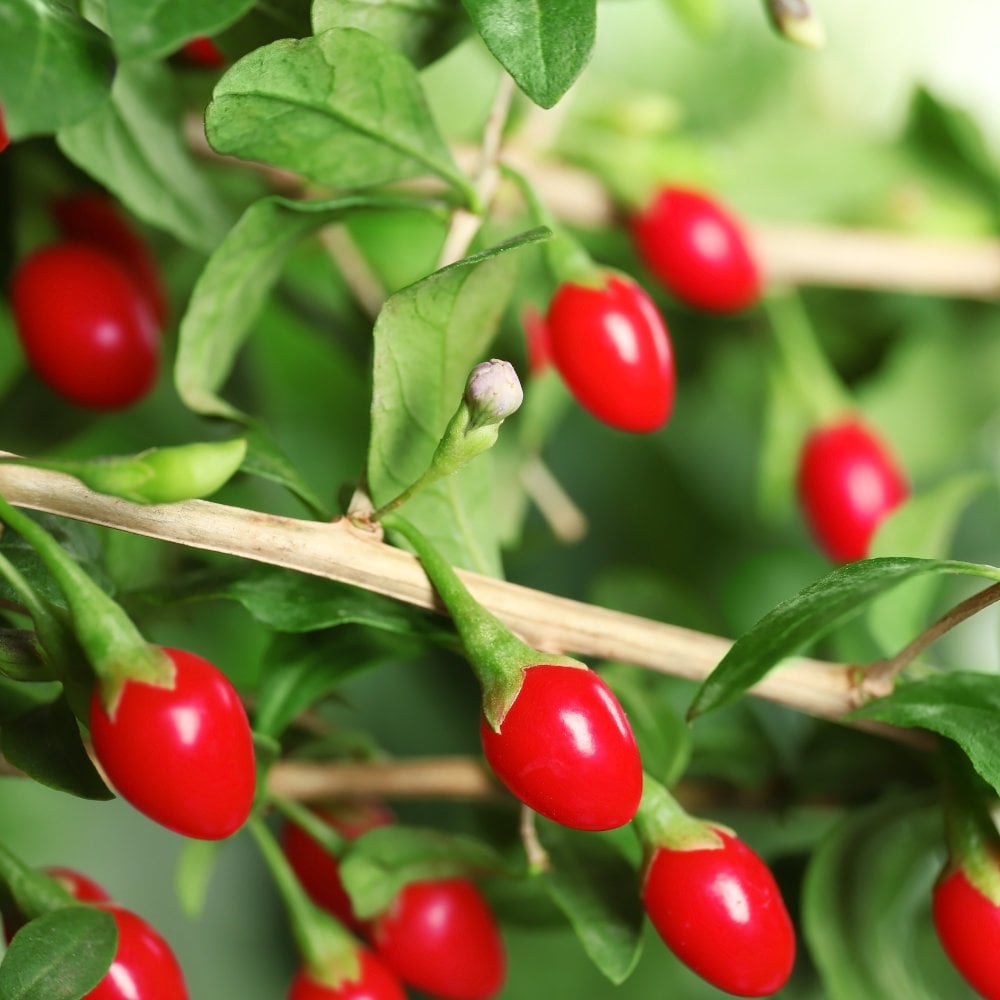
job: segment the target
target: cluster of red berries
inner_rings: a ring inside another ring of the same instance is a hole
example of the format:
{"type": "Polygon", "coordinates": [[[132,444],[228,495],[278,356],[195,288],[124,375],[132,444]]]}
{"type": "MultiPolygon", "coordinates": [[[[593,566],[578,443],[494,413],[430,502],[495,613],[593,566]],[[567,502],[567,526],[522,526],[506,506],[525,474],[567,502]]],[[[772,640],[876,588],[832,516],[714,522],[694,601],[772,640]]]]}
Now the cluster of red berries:
{"type": "MultiPolygon", "coordinates": [[[[80,1000],[145,1000],[156,996],[173,1000],[188,1000],[188,992],[180,965],[169,945],[150,924],[133,912],[113,902],[107,892],[89,877],[65,867],[50,867],[43,870],[53,878],[78,902],[97,907],[111,914],[117,927],[118,943],[110,968],[98,984],[80,1000]]],[[[8,945],[24,922],[23,917],[16,911],[4,911],[4,929],[8,945]]]]}
{"type": "MultiPolygon", "coordinates": [[[[300,827],[290,823],[283,830],[283,847],[294,872],[313,901],[367,941],[376,950],[363,961],[360,979],[351,984],[351,990],[369,990],[348,994],[388,1000],[405,995],[398,984],[393,988],[377,987],[372,979],[392,983],[396,978],[432,996],[452,1000],[487,1000],[499,993],[506,975],[506,954],[498,924],[487,903],[473,881],[456,877],[412,882],[405,886],[385,911],[370,920],[359,920],[341,881],[338,862],[300,827]]],[[[349,812],[318,811],[317,815],[343,837],[354,838],[374,828],[392,822],[393,816],[381,806],[360,806],[349,812]]],[[[347,1000],[347,995],[314,984],[310,992],[308,974],[301,971],[289,1000],[347,1000]]]]}

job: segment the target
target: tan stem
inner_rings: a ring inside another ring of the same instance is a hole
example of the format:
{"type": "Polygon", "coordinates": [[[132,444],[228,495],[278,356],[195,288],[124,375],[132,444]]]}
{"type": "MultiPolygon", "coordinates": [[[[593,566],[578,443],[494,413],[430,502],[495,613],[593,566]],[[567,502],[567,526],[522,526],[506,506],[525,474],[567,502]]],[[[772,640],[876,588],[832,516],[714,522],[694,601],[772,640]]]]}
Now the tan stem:
{"type": "MultiPolygon", "coordinates": [[[[346,519],[325,523],[288,518],[200,500],[167,505],[143,506],[95,493],[65,474],[18,465],[0,465],[0,492],[14,504],[196,548],[228,554],[361,587],[422,608],[441,610],[434,591],[415,556],[382,543],[376,532],[354,526],[346,519]]],[[[458,570],[473,596],[534,647],[555,653],[566,652],[603,659],[619,660],[670,675],[701,682],[714,668],[732,643],[723,638],[595,606],[469,572],[458,570]]],[[[856,706],[856,669],[848,665],[801,658],[785,662],[756,685],[750,693],[820,718],[837,720],[856,706]]],[[[899,729],[870,723],[864,727],[900,737],[899,729]]]]}
{"type": "Polygon", "coordinates": [[[533,873],[540,874],[550,870],[551,864],[548,853],[542,844],[538,835],[535,811],[522,803],[520,811],[519,832],[529,869],[533,873]]]}

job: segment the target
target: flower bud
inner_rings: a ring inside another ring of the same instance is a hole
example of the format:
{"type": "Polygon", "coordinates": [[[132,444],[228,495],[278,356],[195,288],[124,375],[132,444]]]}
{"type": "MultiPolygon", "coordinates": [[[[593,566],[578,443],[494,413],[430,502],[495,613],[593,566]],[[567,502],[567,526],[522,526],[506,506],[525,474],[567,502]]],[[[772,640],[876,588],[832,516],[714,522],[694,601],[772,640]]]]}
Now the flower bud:
{"type": "Polygon", "coordinates": [[[470,409],[470,422],[473,427],[498,424],[517,410],[523,402],[523,390],[513,366],[505,360],[492,359],[478,365],[472,370],[466,386],[465,397],[470,409]]]}

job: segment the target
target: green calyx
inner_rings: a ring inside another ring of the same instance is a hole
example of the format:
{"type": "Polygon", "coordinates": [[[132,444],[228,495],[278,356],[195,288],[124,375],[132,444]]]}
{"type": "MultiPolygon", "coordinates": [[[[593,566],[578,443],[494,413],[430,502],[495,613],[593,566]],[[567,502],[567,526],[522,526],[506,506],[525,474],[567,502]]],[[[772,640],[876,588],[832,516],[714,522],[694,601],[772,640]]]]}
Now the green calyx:
{"type": "Polygon", "coordinates": [[[371,518],[376,521],[396,509],[418,492],[437,481],[455,473],[479,455],[489,450],[497,442],[500,426],[507,417],[519,408],[523,399],[523,391],[513,367],[506,361],[492,359],[479,365],[470,373],[462,399],[437,446],[426,471],[411,485],[372,514],[371,518]]]}
{"type": "Polygon", "coordinates": [[[1000,906],[1000,834],[986,804],[986,796],[992,794],[976,775],[971,772],[969,764],[959,752],[945,748],[942,756],[945,772],[945,788],[944,811],[950,870],[961,869],[970,883],[996,906],[1000,906]]]}
{"type": "Polygon", "coordinates": [[[61,459],[15,459],[7,461],[65,473],[73,476],[96,492],[119,497],[139,504],[163,504],[209,496],[227,482],[241,466],[247,450],[247,439],[234,439],[222,442],[198,443],[160,448],[151,448],[134,455],[81,460],[61,459]]]}
{"type": "Polygon", "coordinates": [[[658,848],[665,848],[672,851],[719,849],[723,847],[723,842],[718,833],[719,824],[710,824],[690,816],[664,786],[645,771],[643,789],[639,806],[633,821],[642,847],[646,868],[658,848]]]}
{"type": "Polygon", "coordinates": [[[570,657],[547,654],[531,647],[516,637],[502,622],[475,600],[449,563],[417,528],[395,514],[383,521],[387,530],[401,536],[415,551],[424,569],[453,619],[468,660],[481,686],[483,713],[489,725],[498,732],[507,713],[519,694],[527,668],[548,664],[587,669],[586,665],[570,657]]]}
{"type": "Polygon", "coordinates": [[[330,914],[314,904],[298,881],[289,863],[270,830],[260,818],[255,817],[249,820],[246,826],[253,838],[270,872],[288,913],[294,940],[312,978],[333,990],[347,981],[359,979],[361,966],[357,942],[346,928],[330,914]]]}
{"type": "MultiPolygon", "coordinates": [[[[79,681],[74,645],[78,643],[101,685],[102,699],[112,717],[125,682],[131,680],[167,687],[173,685],[175,669],[171,660],[161,649],[147,643],[122,608],[98,587],[45,529],[0,496],[0,517],[32,546],[56,581],[65,596],[71,620],[71,630],[60,622],[53,609],[49,610],[38,600],[27,606],[48,659],[63,673],[64,682],[79,681]]],[[[80,716],[78,692],[74,691],[74,711],[80,716]]],[[[80,685],[67,683],[68,690],[80,685]]],[[[20,593],[23,601],[27,593],[20,593]]]]}

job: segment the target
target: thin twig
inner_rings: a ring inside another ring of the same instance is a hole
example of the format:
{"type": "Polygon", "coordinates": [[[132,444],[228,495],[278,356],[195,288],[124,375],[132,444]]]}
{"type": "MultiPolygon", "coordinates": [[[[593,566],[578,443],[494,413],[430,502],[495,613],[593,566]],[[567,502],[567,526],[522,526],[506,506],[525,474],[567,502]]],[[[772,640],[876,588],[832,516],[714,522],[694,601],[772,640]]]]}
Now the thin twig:
{"type": "Polygon", "coordinates": [[[533,874],[541,874],[550,870],[551,862],[548,854],[538,836],[535,811],[526,805],[522,804],[520,811],[519,831],[522,844],[524,848],[529,870],[533,874]]]}
{"type": "Polygon", "coordinates": [[[873,664],[866,669],[859,685],[866,699],[890,694],[899,674],[927,648],[949,631],[969,618],[1000,600],[1000,583],[995,583],[966,599],[943,615],[894,656],[873,664]]]}
{"type": "MultiPolygon", "coordinates": [[[[200,500],[164,505],[143,506],[95,493],[65,474],[18,465],[0,464],[0,493],[18,505],[200,549],[224,553],[350,584],[420,607],[441,611],[440,602],[415,556],[381,542],[375,533],[354,526],[346,519],[325,523],[288,518],[200,500]]],[[[627,662],[666,674],[698,681],[705,679],[732,644],[727,639],[579,602],[466,571],[458,571],[473,596],[535,648],[627,662]]],[[[788,661],[758,683],[750,693],[820,718],[838,720],[854,707],[856,667],[803,658],[788,661]]],[[[903,739],[903,731],[871,722],[863,727],[903,739]]]]}
{"type": "Polygon", "coordinates": [[[386,291],[362,254],[344,224],[334,224],[321,229],[319,235],[320,241],[354,295],[355,299],[367,315],[373,319],[377,316],[386,298],[386,291]]]}
{"type": "MultiPolygon", "coordinates": [[[[499,157],[504,127],[508,117],[515,89],[514,81],[507,72],[502,72],[493,103],[485,125],[475,175],[474,186],[482,211],[486,209],[495,194],[500,178],[497,162],[499,157]]],[[[439,257],[438,268],[444,267],[462,258],[482,224],[483,215],[465,210],[459,210],[454,213],[439,257]]]]}
{"type": "Polygon", "coordinates": [[[538,455],[528,458],[519,470],[519,478],[528,496],[536,506],[557,539],[568,544],[576,543],[586,535],[588,528],[586,516],[565,490],[542,459],[538,455]]]}

